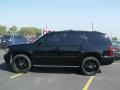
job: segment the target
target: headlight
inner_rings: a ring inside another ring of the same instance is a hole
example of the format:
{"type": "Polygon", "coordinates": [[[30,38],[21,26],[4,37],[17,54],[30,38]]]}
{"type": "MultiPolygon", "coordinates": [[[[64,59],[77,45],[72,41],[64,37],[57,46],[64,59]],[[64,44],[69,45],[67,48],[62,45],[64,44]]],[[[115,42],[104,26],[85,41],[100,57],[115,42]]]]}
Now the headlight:
{"type": "Polygon", "coordinates": [[[9,48],[6,48],[5,51],[7,54],[9,52],[9,48]]]}

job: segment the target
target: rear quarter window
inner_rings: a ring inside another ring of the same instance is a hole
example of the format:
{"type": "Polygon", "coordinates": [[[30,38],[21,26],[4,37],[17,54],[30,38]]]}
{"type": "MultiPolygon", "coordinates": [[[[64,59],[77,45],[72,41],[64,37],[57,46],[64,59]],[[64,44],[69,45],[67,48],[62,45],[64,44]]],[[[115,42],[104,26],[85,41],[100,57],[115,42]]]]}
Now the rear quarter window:
{"type": "Polygon", "coordinates": [[[111,42],[109,38],[106,34],[100,33],[87,33],[88,41],[90,44],[99,46],[104,45],[111,45],[111,42]]]}

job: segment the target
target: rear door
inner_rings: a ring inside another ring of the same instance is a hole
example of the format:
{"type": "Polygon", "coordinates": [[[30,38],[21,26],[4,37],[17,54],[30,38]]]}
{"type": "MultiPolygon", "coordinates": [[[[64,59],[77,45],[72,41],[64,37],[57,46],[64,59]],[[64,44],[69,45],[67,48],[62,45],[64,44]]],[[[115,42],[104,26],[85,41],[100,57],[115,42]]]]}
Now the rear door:
{"type": "Polygon", "coordinates": [[[60,47],[60,52],[59,59],[61,59],[61,64],[68,65],[78,65],[80,61],[81,53],[81,52],[84,48],[85,37],[83,33],[77,32],[64,32],[66,33],[62,33],[62,45],[60,47]]]}

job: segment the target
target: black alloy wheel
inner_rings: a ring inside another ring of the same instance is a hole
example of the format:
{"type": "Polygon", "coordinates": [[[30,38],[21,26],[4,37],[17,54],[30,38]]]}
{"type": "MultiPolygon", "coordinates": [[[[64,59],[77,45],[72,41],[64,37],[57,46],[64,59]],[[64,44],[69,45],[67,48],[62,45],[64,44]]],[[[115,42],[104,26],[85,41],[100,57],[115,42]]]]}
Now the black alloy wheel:
{"type": "Polygon", "coordinates": [[[13,70],[14,71],[18,73],[25,73],[29,71],[31,67],[31,63],[29,57],[25,55],[20,54],[18,55],[17,55],[12,59],[11,66],[13,70]]]}
{"type": "Polygon", "coordinates": [[[82,66],[81,64],[81,69],[83,73],[84,74],[89,76],[94,75],[98,72],[99,72],[100,68],[100,65],[99,60],[93,57],[88,57],[84,59],[83,58],[82,66]]]}

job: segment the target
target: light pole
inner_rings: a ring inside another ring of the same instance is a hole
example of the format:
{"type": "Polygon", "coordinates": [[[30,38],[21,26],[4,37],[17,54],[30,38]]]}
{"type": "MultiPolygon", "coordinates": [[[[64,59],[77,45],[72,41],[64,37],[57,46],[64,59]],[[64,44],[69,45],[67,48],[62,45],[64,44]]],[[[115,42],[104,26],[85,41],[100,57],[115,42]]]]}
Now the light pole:
{"type": "Polygon", "coordinates": [[[94,31],[94,28],[93,30],[94,26],[92,22],[91,24],[92,28],[92,31],[94,31]]]}

